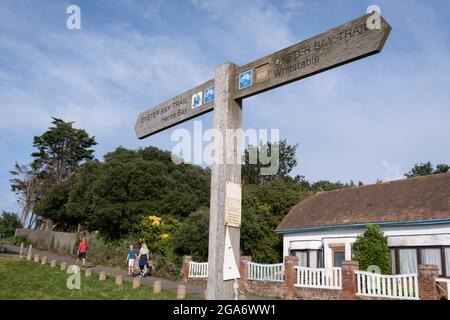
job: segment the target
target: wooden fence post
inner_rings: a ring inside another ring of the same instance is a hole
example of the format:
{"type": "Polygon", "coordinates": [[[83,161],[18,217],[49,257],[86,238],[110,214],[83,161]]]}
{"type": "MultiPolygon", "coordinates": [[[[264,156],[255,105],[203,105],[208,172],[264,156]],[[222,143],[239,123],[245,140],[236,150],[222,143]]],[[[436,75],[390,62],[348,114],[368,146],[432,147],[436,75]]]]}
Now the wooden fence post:
{"type": "Polygon", "coordinates": [[[99,275],[99,280],[102,281],[106,280],[107,276],[106,271],[101,271],[99,275]]]}
{"type": "Polygon", "coordinates": [[[179,285],[177,289],[177,298],[178,300],[185,299],[186,295],[186,286],[184,285],[179,285]]]}
{"type": "Polygon", "coordinates": [[[161,292],[162,286],[161,281],[155,281],[153,287],[153,293],[159,294],[161,292]]]}
{"type": "Polygon", "coordinates": [[[135,289],[139,288],[140,286],[140,278],[136,278],[138,277],[134,278],[133,279],[132,284],[132,288],[135,289]]]}
{"type": "Polygon", "coordinates": [[[183,258],[182,271],[183,281],[187,281],[189,277],[189,270],[190,264],[192,261],[192,257],[190,256],[184,256],[183,258]]]}

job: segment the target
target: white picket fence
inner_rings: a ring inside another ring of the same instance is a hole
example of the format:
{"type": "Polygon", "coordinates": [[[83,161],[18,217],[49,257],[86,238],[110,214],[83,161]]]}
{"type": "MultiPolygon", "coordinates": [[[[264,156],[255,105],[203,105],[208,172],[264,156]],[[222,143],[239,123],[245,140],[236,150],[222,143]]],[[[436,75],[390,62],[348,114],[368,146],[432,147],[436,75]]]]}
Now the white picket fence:
{"type": "Polygon", "coordinates": [[[331,289],[338,290],[342,289],[342,268],[315,268],[299,267],[295,267],[297,271],[297,280],[295,286],[297,287],[310,288],[331,289]]]}
{"type": "Polygon", "coordinates": [[[419,300],[418,274],[384,275],[368,272],[356,271],[357,279],[357,288],[358,290],[357,295],[363,296],[396,299],[419,300]]]}
{"type": "Polygon", "coordinates": [[[190,262],[189,267],[189,278],[207,278],[208,276],[208,262],[199,263],[195,262],[190,262]]]}
{"type": "Polygon", "coordinates": [[[261,264],[250,262],[248,265],[248,280],[262,281],[277,282],[283,282],[284,268],[284,263],[274,264],[261,264]]]}

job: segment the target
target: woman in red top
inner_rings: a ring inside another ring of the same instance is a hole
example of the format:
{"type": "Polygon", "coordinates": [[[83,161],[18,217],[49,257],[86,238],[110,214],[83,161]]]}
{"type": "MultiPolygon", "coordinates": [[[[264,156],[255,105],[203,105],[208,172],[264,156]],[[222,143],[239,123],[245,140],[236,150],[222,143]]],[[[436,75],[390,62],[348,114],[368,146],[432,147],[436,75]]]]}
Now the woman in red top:
{"type": "Polygon", "coordinates": [[[85,266],[87,247],[87,245],[86,238],[82,238],[82,240],[79,245],[77,253],[77,257],[76,264],[78,264],[79,260],[82,259],[82,263],[83,267],[85,266]]]}

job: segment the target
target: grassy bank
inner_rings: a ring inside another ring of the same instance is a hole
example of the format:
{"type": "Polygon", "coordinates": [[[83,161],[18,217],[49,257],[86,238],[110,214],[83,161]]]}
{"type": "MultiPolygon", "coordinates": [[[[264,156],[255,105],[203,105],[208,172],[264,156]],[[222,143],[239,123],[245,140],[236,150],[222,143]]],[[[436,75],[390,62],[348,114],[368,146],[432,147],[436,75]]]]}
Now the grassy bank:
{"type": "MultiPolygon", "coordinates": [[[[113,278],[109,278],[105,281],[98,281],[98,275],[94,273],[92,277],[86,278],[82,271],[81,278],[81,290],[73,290],[68,289],[66,283],[70,274],[59,271],[59,266],[53,269],[48,265],[43,266],[40,264],[16,258],[0,256],[0,300],[14,299],[17,300],[25,300],[32,299],[45,300],[49,299],[56,300],[164,300],[176,299],[176,293],[168,291],[163,291],[159,294],[154,294],[151,287],[144,285],[136,289],[132,289],[131,282],[125,281],[122,286],[116,285],[113,278]]],[[[195,296],[188,296],[187,299],[193,299],[198,298],[195,296]]]]}

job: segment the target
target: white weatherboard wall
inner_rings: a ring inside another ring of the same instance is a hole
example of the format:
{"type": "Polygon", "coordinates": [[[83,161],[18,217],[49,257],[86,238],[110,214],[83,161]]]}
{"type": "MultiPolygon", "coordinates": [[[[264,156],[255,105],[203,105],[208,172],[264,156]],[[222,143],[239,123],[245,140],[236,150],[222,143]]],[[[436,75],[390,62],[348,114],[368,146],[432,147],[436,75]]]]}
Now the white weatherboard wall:
{"type": "MultiPolygon", "coordinates": [[[[330,244],[345,244],[345,260],[351,260],[351,246],[356,240],[357,235],[362,234],[366,228],[347,228],[349,227],[331,230],[303,232],[288,234],[283,234],[283,256],[289,256],[291,250],[318,249],[323,246],[324,252],[324,268],[331,268],[332,264],[330,244]]],[[[433,225],[397,226],[381,227],[381,228],[388,240],[389,247],[398,246],[417,246],[450,245],[450,224],[436,224],[433,225]]]]}

